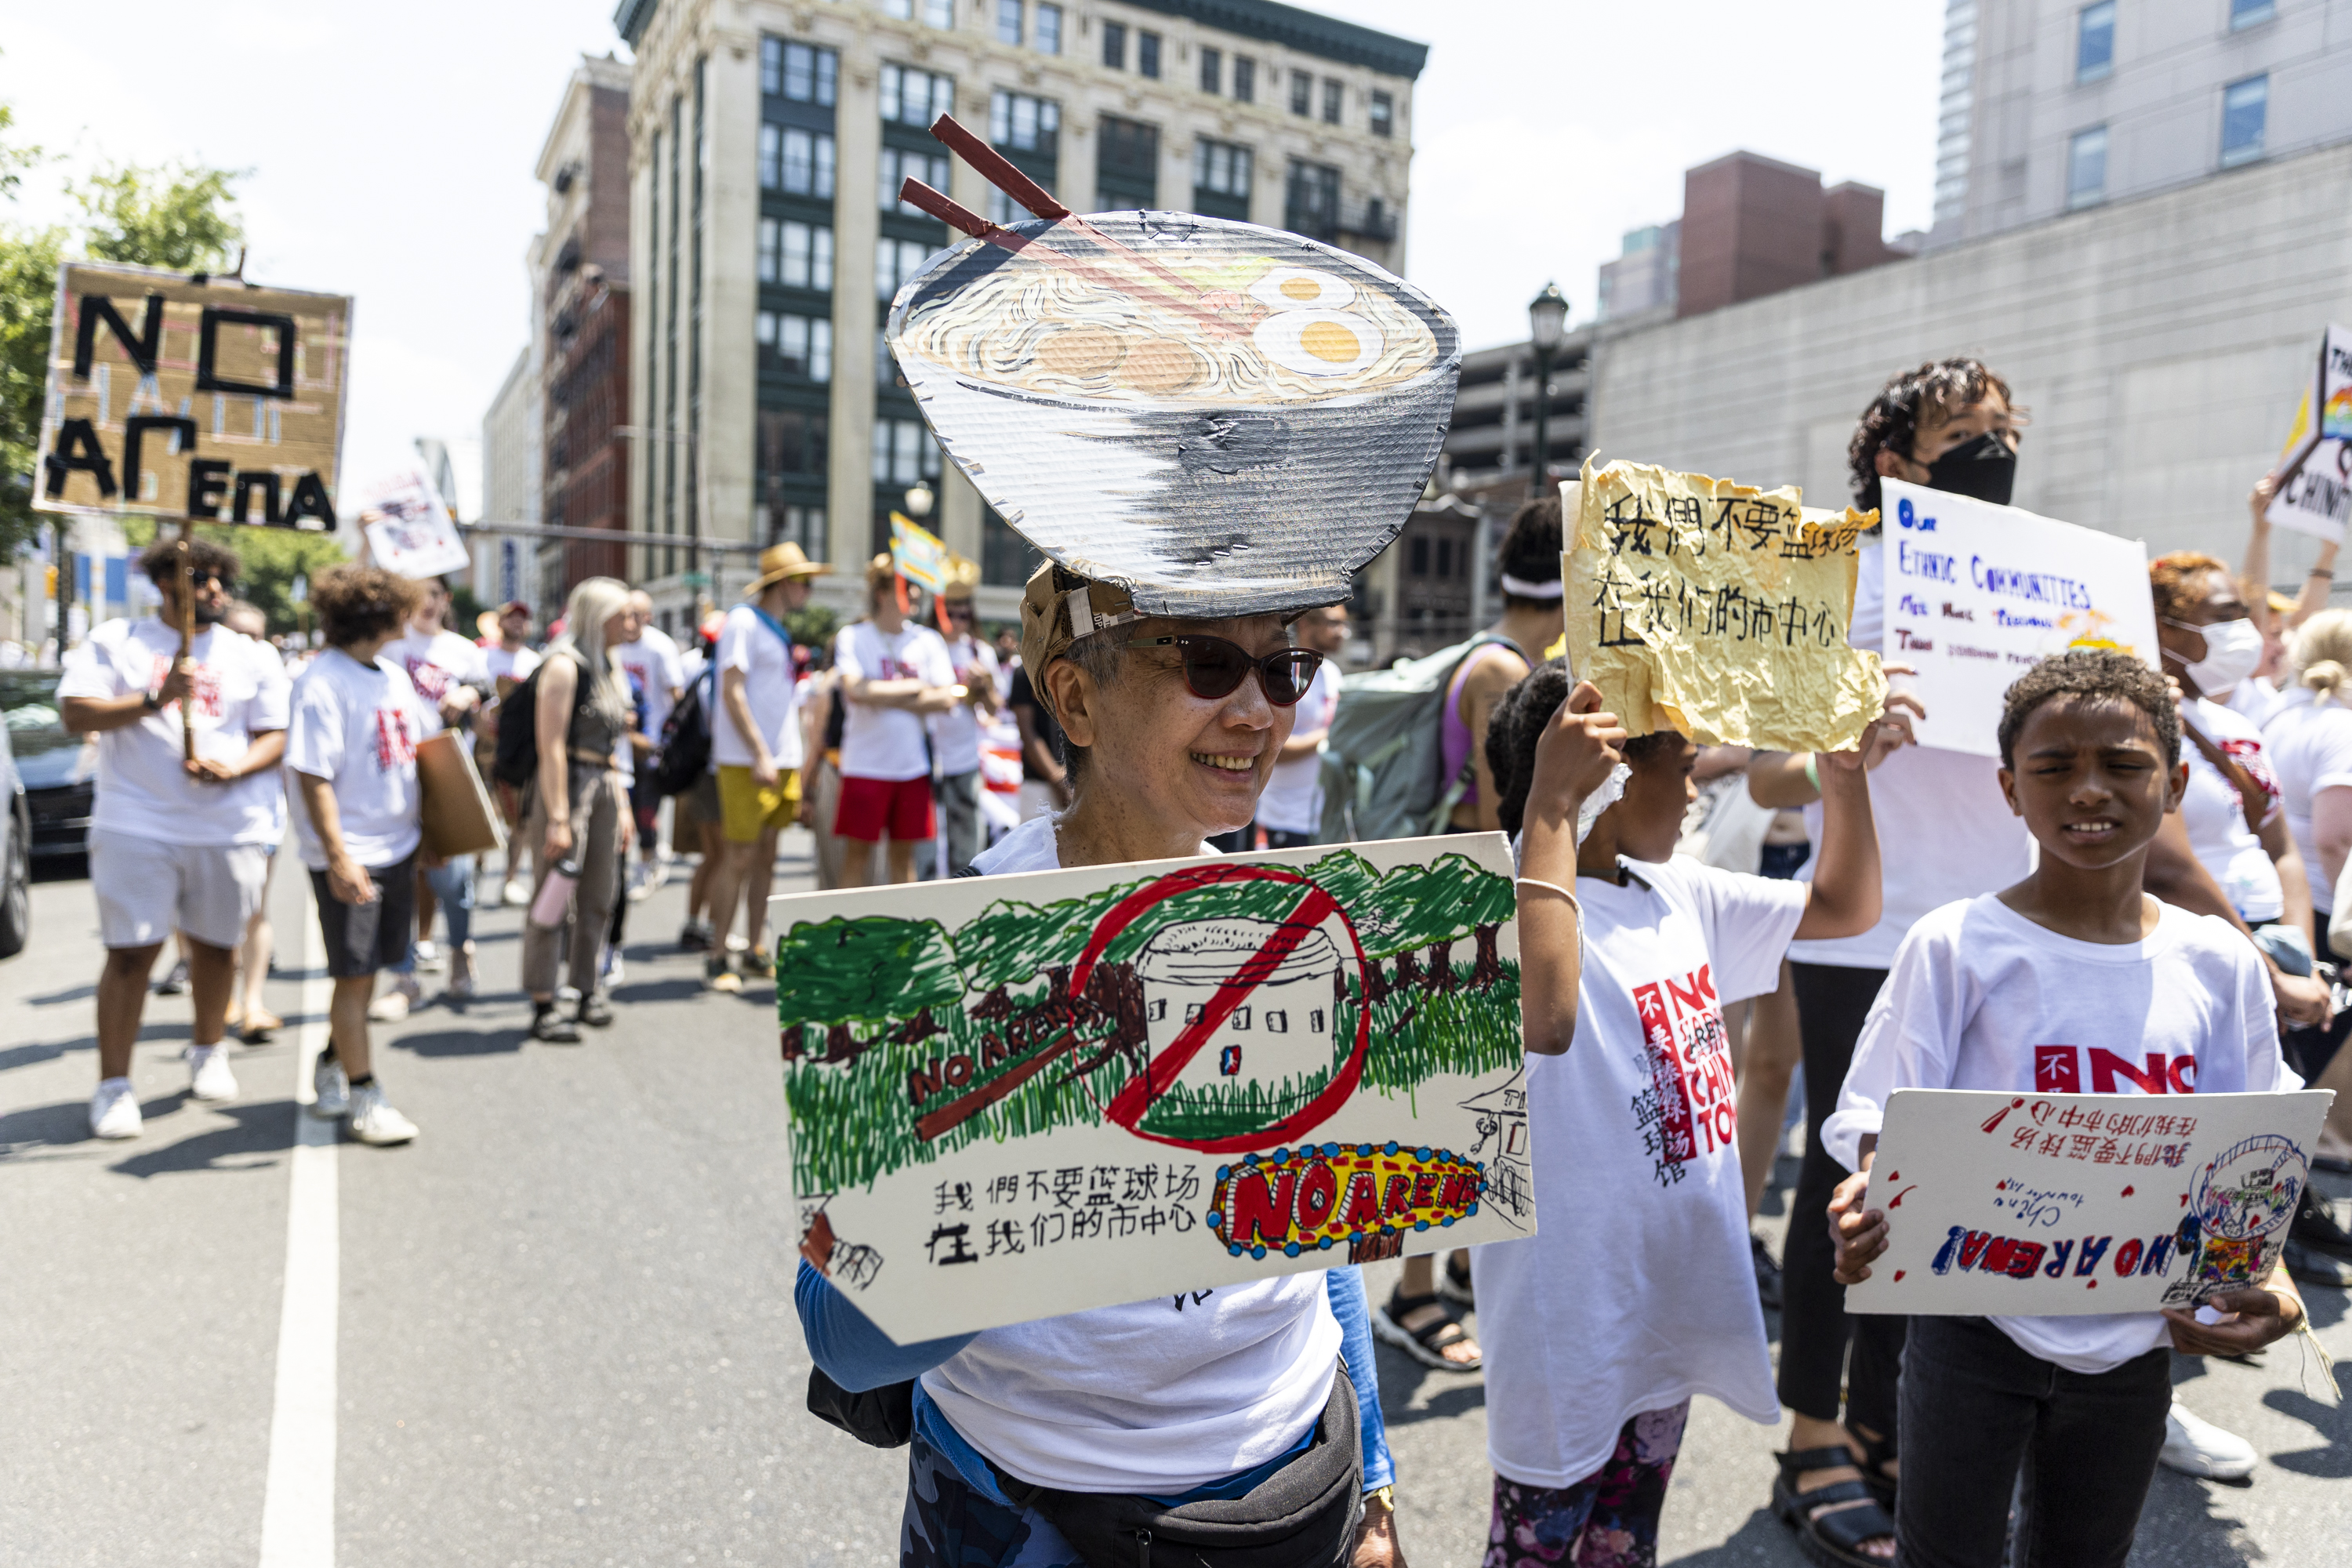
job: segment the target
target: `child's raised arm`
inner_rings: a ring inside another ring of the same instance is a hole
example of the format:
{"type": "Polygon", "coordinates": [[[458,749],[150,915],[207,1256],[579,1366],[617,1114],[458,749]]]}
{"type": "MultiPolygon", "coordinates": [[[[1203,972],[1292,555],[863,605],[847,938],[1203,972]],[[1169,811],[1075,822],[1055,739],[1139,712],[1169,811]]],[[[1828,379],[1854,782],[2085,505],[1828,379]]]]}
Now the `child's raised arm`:
{"type": "Polygon", "coordinates": [[[1925,712],[1916,697],[1890,690],[1879,717],[1863,732],[1853,751],[1812,753],[1811,771],[1817,773],[1823,810],[1822,851],[1805,910],[1795,933],[1795,940],[1832,939],[1863,934],[1877,924],[1882,910],[1881,864],[1867,779],[1868,769],[1887,752],[1909,740],[1909,714],[1925,712]]]}
{"type": "Polygon", "coordinates": [[[1574,1037],[1580,972],[1581,917],[1573,895],[1577,868],[1576,820],[1584,799],[1603,784],[1621,759],[1618,746],[1627,736],[1614,715],[1601,711],[1599,689],[1587,682],[1579,684],[1548,723],[1536,747],[1521,834],[1521,859],[1517,898],[1523,1028],[1526,1049],[1536,1054],[1563,1055],[1574,1037]]]}

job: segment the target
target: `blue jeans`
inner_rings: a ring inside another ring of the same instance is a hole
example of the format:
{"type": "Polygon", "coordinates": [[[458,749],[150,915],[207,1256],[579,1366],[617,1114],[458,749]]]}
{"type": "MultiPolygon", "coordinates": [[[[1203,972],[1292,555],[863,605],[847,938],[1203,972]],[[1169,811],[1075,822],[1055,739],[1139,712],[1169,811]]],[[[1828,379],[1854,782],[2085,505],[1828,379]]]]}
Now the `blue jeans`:
{"type": "MultiPolygon", "coordinates": [[[[471,917],[475,905],[476,860],[472,856],[455,857],[440,867],[425,869],[425,879],[446,919],[449,947],[458,948],[470,940],[471,917]]],[[[413,973],[415,967],[415,952],[413,941],[405,958],[391,969],[394,973],[413,973]]]]}

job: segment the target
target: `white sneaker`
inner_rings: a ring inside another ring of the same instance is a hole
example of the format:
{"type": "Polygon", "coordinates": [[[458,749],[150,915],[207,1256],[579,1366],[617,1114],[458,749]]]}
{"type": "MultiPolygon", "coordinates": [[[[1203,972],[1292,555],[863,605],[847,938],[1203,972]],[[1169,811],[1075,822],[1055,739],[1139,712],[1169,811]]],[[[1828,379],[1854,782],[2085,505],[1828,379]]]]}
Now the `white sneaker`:
{"type": "Polygon", "coordinates": [[[2222,1480],[2240,1480],[2252,1474],[2260,1461],[2256,1449],[2245,1439],[2201,1419],[2175,1399],[2168,1411],[2166,1437],[2159,1455],[2159,1463],[2174,1471],[2194,1477],[2222,1480]]]}
{"type": "Polygon", "coordinates": [[[462,1001],[473,998],[477,993],[474,943],[469,941],[461,946],[452,950],[450,977],[446,989],[450,997],[462,1001]]]}
{"type": "Polygon", "coordinates": [[[310,1110],[311,1114],[322,1120],[339,1120],[349,1112],[351,1095],[347,1073],[338,1059],[322,1056],[314,1066],[313,1083],[315,1099],[310,1110]]]}
{"type": "Polygon", "coordinates": [[[607,946],[600,974],[604,989],[607,992],[625,983],[625,963],[620,950],[607,946]]]}
{"type": "Polygon", "coordinates": [[[397,1022],[404,1020],[421,998],[421,986],[413,973],[397,976],[392,987],[373,1001],[369,1009],[369,1018],[379,1022],[397,1022]]]}
{"type": "Polygon", "coordinates": [[[415,1139],[419,1129],[389,1103],[380,1084],[369,1083],[352,1090],[349,1125],[352,1137],[362,1142],[377,1146],[397,1145],[415,1139]]]}
{"type": "Polygon", "coordinates": [[[531,900],[529,886],[519,879],[510,878],[504,882],[501,891],[501,899],[504,905],[509,907],[520,907],[527,905],[531,900]]]}
{"type": "Polygon", "coordinates": [[[436,972],[442,967],[444,960],[440,951],[430,939],[420,939],[415,944],[415,969],[421,972],[436,972]]]}
{"type": "Polygon", "coordinates": [[[205,1047],[191,1045],[184,1053],[192,1072],[191,1094],[196,1100],[205,1101],[223,1101],[234,1100],[238,1095],[238,1086],[229,1065],[227,1050],[221,1046],[205,1047]]]}
{"type": "Polygon", "coordinates": [[[142,1118],[136,1096],[128,1078],[102,1081],[94,1094],[89,1108],[89,1124],[93,1136],[100,1139],[118,1140],[135,1138],[142,1132],[142,1118]]]}

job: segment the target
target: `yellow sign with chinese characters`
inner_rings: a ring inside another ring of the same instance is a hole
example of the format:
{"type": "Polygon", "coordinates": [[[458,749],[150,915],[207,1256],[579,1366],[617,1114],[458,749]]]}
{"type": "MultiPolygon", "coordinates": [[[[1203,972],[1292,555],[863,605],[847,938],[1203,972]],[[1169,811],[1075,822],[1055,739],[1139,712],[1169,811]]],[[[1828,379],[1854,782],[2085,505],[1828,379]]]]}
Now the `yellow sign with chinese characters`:
{"type": "Polygon", "coordinates": [[[1857,574],[1858,539],[1876,514],[1806,510],[1794,486],[1766,491],[1720,479],[1622,461],[1595,468],[1588,458],[1580,485],[1563,487],[1572,526],[1563,561],[1569,660],[1577,677],[1598,684],[1606,706],[1635,736],[1671,727],[1702,744],[1730,743],[1778,751],[1850,750],[1883,707],[1885,687],[1876,656],[1846,645],[1857,574]]]}

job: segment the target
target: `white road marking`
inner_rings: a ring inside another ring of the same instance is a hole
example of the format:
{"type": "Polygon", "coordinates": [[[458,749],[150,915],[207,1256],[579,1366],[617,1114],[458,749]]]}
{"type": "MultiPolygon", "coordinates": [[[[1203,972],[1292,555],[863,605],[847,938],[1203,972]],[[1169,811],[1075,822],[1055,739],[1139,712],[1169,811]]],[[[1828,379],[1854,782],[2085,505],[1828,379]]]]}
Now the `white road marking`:
{"type": "Polygon", "coordinates": [[[341,1125],[310,1116],[312,1068],[329,1038],[328,1014],[331,994],[320,928],[307,898],[302,901],[305,974],[300,992],[301,1026],[296,1056],[296,1138],[292,1150],[283,1302],[260,1547],[260,1568],[332,1568],[334,1559],[339,1250],[338,1152],[341,1125]]]}

